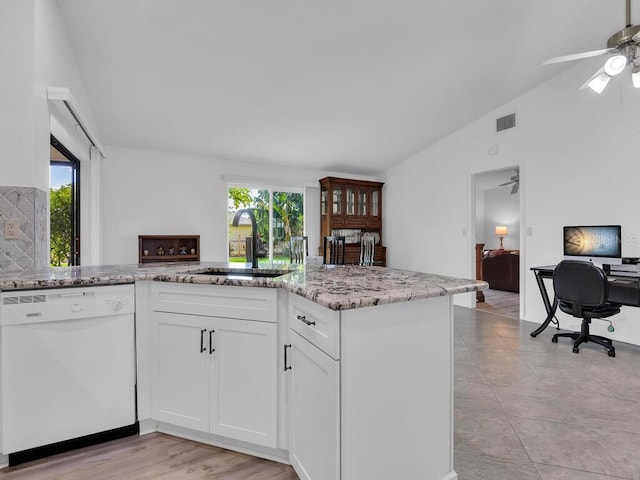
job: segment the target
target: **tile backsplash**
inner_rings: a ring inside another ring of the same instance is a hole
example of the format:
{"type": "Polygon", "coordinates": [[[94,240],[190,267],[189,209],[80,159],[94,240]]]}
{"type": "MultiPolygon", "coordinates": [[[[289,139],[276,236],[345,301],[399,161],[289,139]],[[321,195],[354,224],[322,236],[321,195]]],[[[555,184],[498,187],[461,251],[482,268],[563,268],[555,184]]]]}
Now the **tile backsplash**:
{"type": "Polygon", "coordinates": [[[47,195],[44,191],[31,187],[0,186],[0,272],[37,270],[48,267],[49,261],[49,242],[47,236],[47,195]],[[5,238],[6,230],[6,223],[9,219],[17,222],[19,228],[17,238],[5,238]]]}

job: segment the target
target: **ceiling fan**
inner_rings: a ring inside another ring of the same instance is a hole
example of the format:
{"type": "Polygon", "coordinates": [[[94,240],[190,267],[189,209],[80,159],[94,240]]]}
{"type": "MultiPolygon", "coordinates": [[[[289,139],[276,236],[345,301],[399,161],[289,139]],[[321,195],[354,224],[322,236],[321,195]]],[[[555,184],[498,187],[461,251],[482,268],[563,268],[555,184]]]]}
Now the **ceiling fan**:
{"type": "Polygon", "coordinates": [[[640,88],[640,25],[631,25],[631,0],[626,0],[626,28],[613,34],[607,41],[607,48],[603,49],[557,57],[546,60],[543,64],[544,65],[576,60],[603,55],[609,55],[603,66],[582,85],[581,89],[588,87],[597,93],[602,93],[612,77],[621,73],[628,64],[631,68],[631,76],[634,88],[640,88]]]}
{"type": "Polygon", "coordinates": [[[518,192],[520,179],[519,178],[519,170],[520,169],[516,168],[516,173],[514,176],[510,177],[510,181],[497,185],[500,187],[509,185],[513,185],[511,189],[511,190],[510,194],[514,194],[518,192]]]}

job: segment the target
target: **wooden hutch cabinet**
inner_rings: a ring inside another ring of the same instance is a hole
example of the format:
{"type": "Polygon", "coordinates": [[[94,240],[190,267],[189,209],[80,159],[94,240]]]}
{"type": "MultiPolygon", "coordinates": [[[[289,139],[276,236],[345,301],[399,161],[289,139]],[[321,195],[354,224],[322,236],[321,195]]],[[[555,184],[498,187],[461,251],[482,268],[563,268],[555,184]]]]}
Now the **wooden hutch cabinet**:
{"type": "Polygon", "coordinates": [[[383,245],[382,238],[382,191],[383,183],[378,182],[330,177],[326,177],[320,180],[321,192],[320,204],[321,212],[321,238],[320,253],[322,254],[322,239],[326,236],[345,236],[346,240],[345,263],[350,264],[358,263],[360,256],[360,239],[362,235],[369,235],[374,236],[376,240],[374,261],[379,265],[386,266],[386,249],[383,245]]]}
{"type": "Polygon", "coordinates": [[[139,263],[164,262],[200,261],[200,235],[138,235],[138,245],[139,263]]]}

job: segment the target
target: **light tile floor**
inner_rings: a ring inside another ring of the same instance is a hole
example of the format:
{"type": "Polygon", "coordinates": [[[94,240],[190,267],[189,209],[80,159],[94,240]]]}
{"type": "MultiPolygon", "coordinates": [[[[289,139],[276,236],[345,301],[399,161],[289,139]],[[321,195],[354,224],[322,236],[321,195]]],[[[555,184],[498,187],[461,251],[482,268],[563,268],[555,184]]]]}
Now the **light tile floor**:
{"type": "Polygon", "coordinates": [[[504,315],[511,317],[518,318],[520,313],[519,302],[519,293],[518,293],[489,289],[482,292],[484,293],[485,301],[476,303],[476,309],[492,313],[504,315]]]}
{"type": "Polygon", "coordinates": [[[473,309],[456,307],[454,323],[455,333],[455,438],[454,465],[460,480],[587,480],[640,479],[640,347],[614,341],[617,357],[609,358],[604,348],[592,343],[582,345],[579,354],[573,354],[570,340],[561,338],[557,344],[550,342],[555,328],[550,327],[534,339],[528,334],[536,328],[536,324],[473,309]]]}

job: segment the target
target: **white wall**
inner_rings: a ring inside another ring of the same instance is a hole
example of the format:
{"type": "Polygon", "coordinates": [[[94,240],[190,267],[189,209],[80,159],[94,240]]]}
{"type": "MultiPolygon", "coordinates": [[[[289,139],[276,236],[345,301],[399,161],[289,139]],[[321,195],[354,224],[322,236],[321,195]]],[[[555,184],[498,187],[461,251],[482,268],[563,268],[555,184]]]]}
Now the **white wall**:
{"type": "MultiPolygon", "coordinates": [[[[640,169],[637,154],[640,130],[636,115],[640,110],[640,91],[632,89],[628,72],[614,79],[602,95],[578,88],[597,68],[602,59],[581,62],[557,77],[485,116],[390,169],[386,174],[385,231],[390,266],[461,276],[471,278],[473,274],[472,242],[468,236],[472,217],[470,213],[470,177],[472,173],[519,165],[521,180],[520,193],[522,230],[530,229],[531,235],[523,237],[521,272],[525,319],[539,323],[546,315],[530,267],[555,263],[562,258],[562,226],[569,224],[622,224],[624,237],[623,256],[640,256],[640,219],[636,192],[640,169]],[[510,133],[494,134],[495,118],[513,111],[517,112],[518,127],[510,133]],[[498,155],[489,155],[488,147],[498,144],[498,155]]],[[[625,307],[623,313],[615,318],[616,329],[613,338],[640,343],[640,309],[625,307]]],[[[579,322],[561,314],[562,327],[577,328],[579,322]]],[[[595,321],[592,331],[607,333],[603,322],[595,321]]],[[[471,304],[470,295],[456,297],[457,302],[471,304]]]]}
{"type": "Polygon", "coordinates": [[[0,77],[0,142],[3,146],[0,150],[0,185],[7,186],[36,187],[34,162],[35,158],[34,136],[35,132],[34,93],[34,26],[35,0],[1,0],[0,5],[0,63],[2,70],[0,77]]]}
{"type": "Polygon", "coordinates": [[[48,194],[49,190],[49,171],[50,159],[49,154],[50,134],[54,134],[58,140],[80,160],[80,196],[81,216],[80,220],[81,236],[81,264],[94,264],[101,263],[100,226],[98,222],[100,213],[100,197],[97,183],[99,179],[100,160],[94,152],[93,161],[90,160],[90,143],[78,127],[51,105],[47,98],[47,87],[64,87],[69,89],[82,114],[82,119],[93,132],[97,131],[92,111],[67,32],[56,2],[48,0],[36,0],[35,19],[35,109],[36,113],[35,130],[35,180],[48,194]]]}
{"type": "MultiPolygon", "coordinates": [[[[103,260],[105,264],[126,263],[137,263],[137,236],[141,234],[199,234],[201,238],[201,261],[226,261],[228,252],[227,243],[227,179],[259,181],[276,186],[316,187],[308,190],[319,196],[318,180],[326,175],[340,176],[340,173],[259,165],[244,162],[216,159],[209,157],[107,146],[109,156],[103,162],[102,178],[103,210],[103,260]]],[[[319,225],[319,199],[310,204],[317,206],[305,212],[305,224],[319,225]]],[[[309,247],[311,255],[318,246],[310,241],[309,247]]]]}
{"type": "Polygon", "coordinates": [[[37,105],[37,136],[39,156],[46,159],[46,189],[48,189],[49,139],[51,128],[49,119],[50,115],[56,117],[54,124],[54,134],[72,153],[82,161],[89,161],[89,142],[79,128],[66,122],[70,117],[62,117],[58,111],[48,104],[46,91],[47,87],[64,87],[69,89],[80,108],[85,122],[94,133],[97,129],[82,77],[75,59],[70,41],[56,2],[48,0],[36,0],[35,19],[35,78],[37,105]]]}
{"type": "MultiPolygon", "coordinates": [[[[0,61],[3,67],[0,83],[1,98],[0,111],[0,140],[2,144],[0,151],[0,185],[34,187],[49,194],[49,140],[51,132],[83,162],[82,171],[82,252],[83,260],[93,253],[91,247],[91,238],[97,236],[91,228],[90,211],[96,208],[95,201],[90,202],[92,187],[97,177],[89,160],[89,149],[87,141],[75,126],[50,120],[52,110],[47,99],[46,89],[50,86],[69,88],[80,107],[88,124],[95,130],[92,113],[66,31],[58,10],[57,2],[49,0],[1,0],[0,5],[0,61]]],[[[45,239],[48,246],[48,234],[45,239]]]]}

